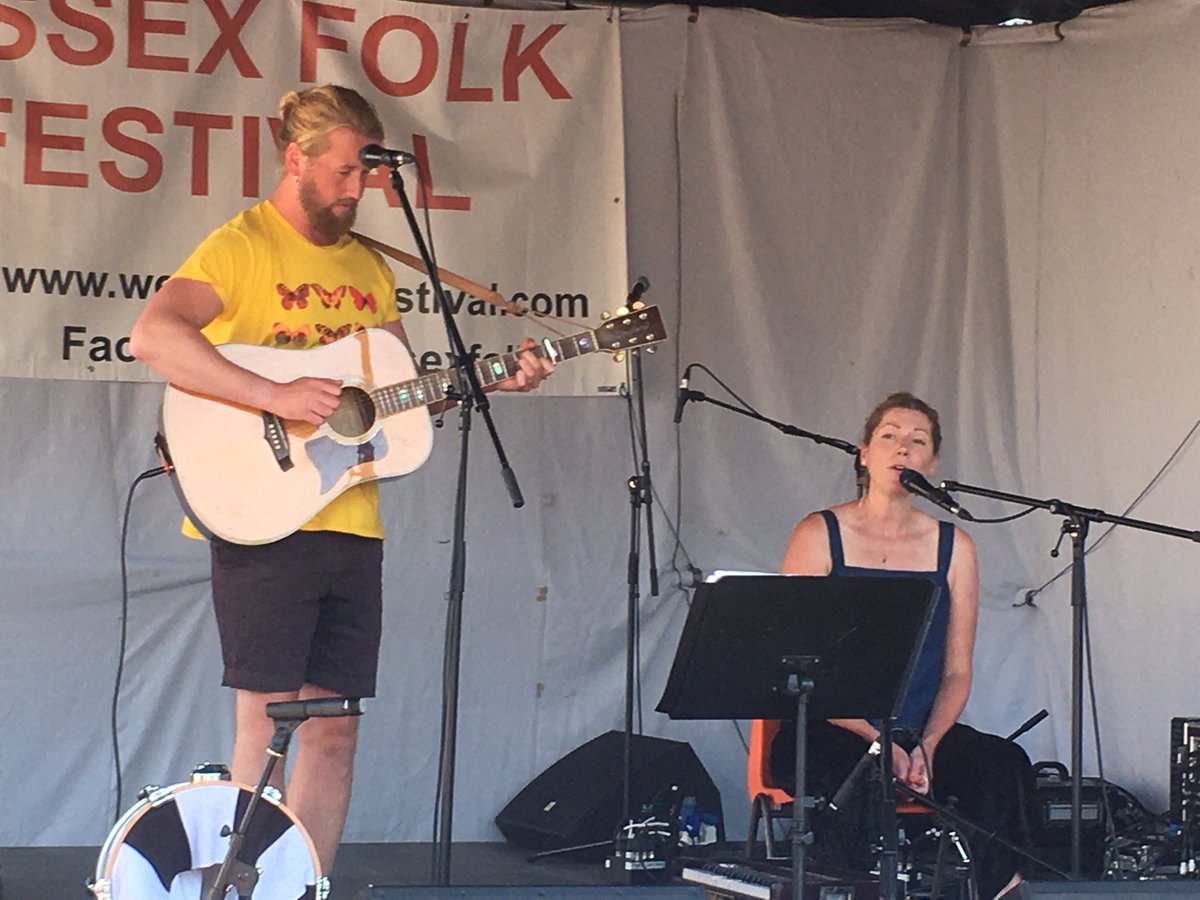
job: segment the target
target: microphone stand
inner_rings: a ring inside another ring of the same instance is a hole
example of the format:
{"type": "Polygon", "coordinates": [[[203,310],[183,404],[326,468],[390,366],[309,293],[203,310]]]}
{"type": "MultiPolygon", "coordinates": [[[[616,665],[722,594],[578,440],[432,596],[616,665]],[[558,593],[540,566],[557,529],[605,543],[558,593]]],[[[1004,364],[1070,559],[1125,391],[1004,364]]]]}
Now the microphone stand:
{"type": "Polygon", "coordinates": [[[267,761],[259,780],[234,831],[230,835],[229,847],[211,885],[204,895],[206,900],[225,900],[231,887],[239,900],[246,900],[251,897],[257,884],[260,872],[252,863],[242,861],[237,857],[243,848],[250,824],[266,789],[277,763],[286,756],[293,732],[303,723],[304,718],[274,719],[275,729],[267,750],[267,761]]]}
{"type": "MultiPolygon", "coordinates": [[[[1078,880],[1082,873],[1082,763],[1084,630],[1086,619],[1086,604],[1085,545],[1090,524],[1094,522],[1119,525],[1200,542],[1200,531],[1191,531],[1157,523],[1110,514],[1102,510],[1077,506],[1058,499],[1037,499],[953,481],[942,481],[941,488],[1041,509],[1063,517],[1059,542],[1065,537],[1070,537],[1072,550],[1071,577],[1072,631],[1071,721],[1071,876],[1078,880]]],[[[1051,555],[1058,556],[1057,543],[1051,555]]]]}
{"type": "MultiPolygon", "coordinates": [[[[640,591],[641,514],[644,508],[649,562],[649,583],[651,597],[659,594],[652,508],[652,485],[645,416],[643,367],[640,350],[632,350],[628,357],[628,373],[629,389],[626,394],[634,443],[635,466],[641,468],[628,479],[630,506],[629,542],[627,572],[626,651],[622,783],[622,808],[620,834],[633,836],[627,827],[633,824],[632,808],[633,736],[634,729],[635,669],[640,591]]],[[[614,845],[613,866],[625,867],[627,861],[618,840],[614,845]]],[[[627,300],[628,306],[639,293],[640,281],[627,300]]]]}
{"type": "MultiPolygon", "coordinates": [[[[859,448],[849,441],[813,432],[767,417],[755,412],[709,397],[705,393],[680,386],[678,396],[683,403],[695,401],[708,403],[757,421],[765,423],[790,436],[803,438],[819,445],[831,446],[855,457],[856,469],[856,478],[858,474],[858,460],[859,448]]],[[[858,483],[861,494],[862,483],[860,478],[858,483]]]]}
{"type": "Polygon", "coordinates": [[[221,835],[230,835],[230,842],[226,854],[209,887],[202,889],[204,900],[225,900],[230,889],[235,889],[239,900],[248,900],[257,885],[260,873],[253,860],[247,862],[238,858],[245,844],[251,822],[277,765],[286,757],[291,739],[297,728],[313,714],[336,716],[361,715],[363,711],[360,698],[336,697],[321,701],[340,705],[337,711],[317,713],[303,710],[304,702],[299,703],[286,701],[267,704],[266,713],[274,723],[274,732],[266,751],[267,758],[265,767],[232,834],[226,828],[221,835]]]}
{"type": "Polygon", "coordinates": [[[447,594],[447,613],[443,673],[443,707],[438,782],[438,810],[435,830],[436,834],[432,864],[434,886],[448,886],[450,882],[453,804],[462,628],[462,610],[465,579],[466,546],[465,542],[466,494],[472,409],[477,409],[483,416],[499,460],[504,481],[515,509],[525,504],[490,414],[490,404],[479,380],[473,351],[468,350],[458,329],[442,286],[437,267],[425,242],[399,172],[399,161],[393,160],[389,166],[390,181],[401,202],[408,224],[441,310],[457,375],[457,383],[447,390],[447,397],[460,400],[460,455],[455,499],[450,582],[447,594]]]}
{"type": "MultiPolygon", "coordinates": [[[[543,851],[528,858],[530,862],[557,855],[612,845],[614,853],[607,862],[610,869],[628,876],[643,859],[632,858],[640,854],[626,854],[621,845],[622,839],[636,838],[632,813],[633,729],[636,672],[635,665],[640,584],[641,515],[644,507],[649,563],[649,584],[652,597],[659,594],[652,508],[652,487],[645,414],[642,359],[640,350],[632,349],[627,358],[628,390],[624,393],[634,434],[633,439],[636,472],[627,480],[630,502],[629,548],[627,562],[626,653],[622,766],[622,804],[621,823],[613,840],[543,851]]],[[[650,283],[643,275],[626,299],[626,308],[639,309],[641,294],[650,283]]]]}

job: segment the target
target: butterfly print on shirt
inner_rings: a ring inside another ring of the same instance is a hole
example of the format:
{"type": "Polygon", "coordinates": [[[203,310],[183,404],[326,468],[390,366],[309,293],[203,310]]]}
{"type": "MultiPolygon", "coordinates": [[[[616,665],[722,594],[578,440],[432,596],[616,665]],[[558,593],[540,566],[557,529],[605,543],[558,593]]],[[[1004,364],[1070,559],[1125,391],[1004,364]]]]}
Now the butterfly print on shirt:
{"type": "Polygon", "coordinates": [[[281,299],[281,304],[285,310],[290,310],[294,307],[299,309],[303,309],[307,308],[308,300],[309,285],[303,284],[292,290],[282,283],[277,283],[276,289],[281,299]]]}

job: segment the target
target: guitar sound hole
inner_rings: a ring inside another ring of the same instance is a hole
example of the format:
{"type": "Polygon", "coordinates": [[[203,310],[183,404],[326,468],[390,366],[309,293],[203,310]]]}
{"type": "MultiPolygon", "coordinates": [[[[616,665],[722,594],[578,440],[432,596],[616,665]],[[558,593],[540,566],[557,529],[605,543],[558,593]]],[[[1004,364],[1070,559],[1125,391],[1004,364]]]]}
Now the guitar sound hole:
{"type": "Polygon", "coordinates": [[[374,425],[376,418],[376,411],[374,403],[367,392],[357,387],[342,387],[339,404],[327,421],[328,425],[336,434],[349,439],[355,439],[365,436],[374,425]]]}

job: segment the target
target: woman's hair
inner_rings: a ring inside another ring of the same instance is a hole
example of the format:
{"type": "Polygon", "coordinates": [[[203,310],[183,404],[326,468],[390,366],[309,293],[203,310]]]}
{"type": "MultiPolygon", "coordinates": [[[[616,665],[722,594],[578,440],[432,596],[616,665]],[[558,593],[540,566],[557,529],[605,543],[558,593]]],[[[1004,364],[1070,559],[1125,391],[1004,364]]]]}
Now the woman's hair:
{"type": "Polygon", "coordinates": [[[905,409],[920,412],[928,418],[931,424],[932,449],[935,454],[939,453],[942,439],[938,412],[928,404],[909,392],[895,392],[886,397],[868,416],[865,423],[862,444],[868,444],[874,432],[879,426],[885,414],[892,409],[905,409]]]}
{"type": "Polygon", "coordinates": [[[292,91],[282,97],[279,104],[280,127],[278,141],[280,155],[294,141],[306,156],[320,155],[327,147],[329,133],[340,127],[346,127],[357,133],[380,142],[384,141],[384,129],[375,109],[366,99],[352,89],[330,84],[313,87],[299,92],[292,91]]]}

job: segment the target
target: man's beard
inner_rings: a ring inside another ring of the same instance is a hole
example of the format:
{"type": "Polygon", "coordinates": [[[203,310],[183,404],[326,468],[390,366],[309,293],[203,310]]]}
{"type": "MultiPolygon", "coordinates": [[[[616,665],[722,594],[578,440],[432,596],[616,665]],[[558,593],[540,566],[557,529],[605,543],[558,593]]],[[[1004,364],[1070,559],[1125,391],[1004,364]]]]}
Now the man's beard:
{"type": "Polygon", "coordinates": [[[331,240],[338,240],[352,229],[356,216],[356,205],[350,200],[351,206],[340,213],[333,208],[339,201],[323,207],[316,195],[315,185],[310,178],[302,177],[299,188],[299,197],[300,203],[310,224],[318,233],[331,240]]]}

